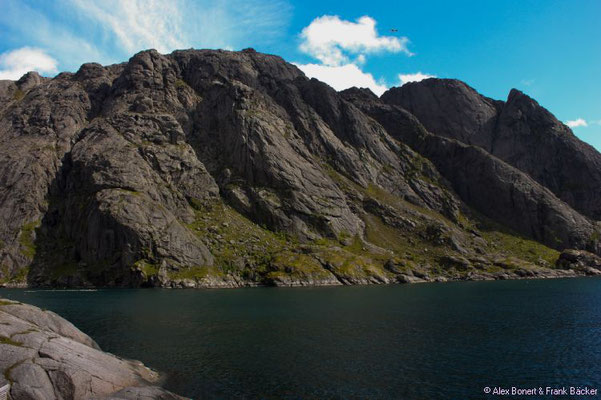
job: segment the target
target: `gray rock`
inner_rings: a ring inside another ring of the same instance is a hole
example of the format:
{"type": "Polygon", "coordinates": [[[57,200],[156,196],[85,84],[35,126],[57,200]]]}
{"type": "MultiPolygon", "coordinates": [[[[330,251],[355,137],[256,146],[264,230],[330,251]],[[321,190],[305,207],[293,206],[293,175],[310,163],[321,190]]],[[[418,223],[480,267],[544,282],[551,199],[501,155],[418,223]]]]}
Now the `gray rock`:
{"type": "Polygon", "coordinates": [[[159,387],[154,386],[148,387],[130,387],[121,390],[108,396],[102,397],[95,397],[90,400],[183,400],[184,398],[167,391],[159,387]]]}
{"type": "MultiPolygon", "coordinates": [[[[386,104],[375,99],[352,91],[346,93],[362,110],[381,123],[392,136],[406,143],[423,156],[429,159],[450,183],[455,191],[463,201],[481,213],[518,232],[560,250],[571,247],[588,249],[599,252],[595,223],[579,213],[527,174],[485,151],[481,146],[467,144],[455,138],[448,138],[454,130],[444,130],[445,137],[430,132],[410,113],[396,105],[386,104]]],[[[388,92],[382,98],[390,103],[405,102],[401,96],[399,101],[397,95],[405,92],[400,88],[388,92]]],[[[456,126],[472,126],[467,121],[478,120],[477,115],[465,120],[455,121],[456,126]]],[[[475,128],[461,137],[476,135],[479,130],[475,128]]],[[[453,84],[469,91],[466,85],[452,81],[453,84]]]]}
{"type": "Polygon", "coordinates": [[[601,156],[594,148],[578,139],[569,128],[556,119],[552,114],[528,96],[516,89],[511,89],[506,102],[493,100],[479,94],[463,82],[445,79],[429,79],[416,83],[410,83],[390,90],[381,97],[385,103],[398,105],[415,115],[426,128],[434,134],[458,140],[466,144],[478,146],[527,174],[554,193],[559,198],[583,214],[596,220],[601,219],[601,156]],[[558,160],[570,160],[565,163],[558,160]]]}
{"type": "Polygon", "coordinates": [[[16,82],[0,81],[0,286],[97,286],[232,287],[263,284],[282,285],[391,282],[397,279],[382,264],[390,257],[406,257],[430,245],[437,249],[420,253],[432,265],[443,253],[468,259],[476,254],[492,259],[490,242],[472,239],[472,230],[489,219],[558,250],[576,248],[601,253],[596,224],[601,179],[598,153],[579,142],[549,113],[522,93],[512,91],[507,102],[488,100],[460,81],[430,80],[390,90],[380,100],[368,90],[352,89],[339,93],[280,58],[252,51],[186,50],[163,55],[153,50],[137,53],[126,63],[115,65],[84,64],[75,74],[65,72],[49,80],[31,72],[16,82]],[[345,247],[340,260],[319,262],[317,252],[309,254],[324,276],[295,276],[285,270],[277,275],[276,255],[315,242],[335,253],[338,243],[345,247]],[[241,227],[211,210],[228,205],[245,222],[241,227]],[[253,248],[249,237],[266,234],[269,244],[253,248]],[[555,161],[555,153],[576,162],[568,168],[555,161]]]}
{"type": "Polygon", "coordinates": [[[101,351],[93,340],[56,314],[32,306],[0,299],[0,370],[11,384],[10,398],[14,400],[31,399],[86,399],[98,396],[118,396],[114,398],[138,398],[176,399],[180,397],[153,386],[159,379],[158,374],[137,361],[126,360],[101,351]],[[118,397],[123,394],[131,397],[118,397]]]}
{"type": "Polygon", "coordinates": [[[556,263],[556,267],[566,270],[574,270],[584,272],[588,275],[599,275],[599,270],[601,270],[601,257],[586,251],[571,249],[567,249],[561,253],[556,263]]]}

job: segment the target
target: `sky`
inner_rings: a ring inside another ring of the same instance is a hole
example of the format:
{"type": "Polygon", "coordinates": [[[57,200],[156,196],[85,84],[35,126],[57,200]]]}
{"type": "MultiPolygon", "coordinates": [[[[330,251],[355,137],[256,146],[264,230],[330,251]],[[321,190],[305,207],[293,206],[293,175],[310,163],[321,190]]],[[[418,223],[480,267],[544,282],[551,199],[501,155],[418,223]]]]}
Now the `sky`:
{"type": "Polygon", "coordinates": [[[95,61],[104,64],[123,62],[140,50],[154,48],[165,54],[181,48],[217,48],[239,50],[250,47],[262,52],[276,54],[295,64],[309,76],[322,80],[338,90],[353,86],[368,87],[378,94],[393,86],[430,77],[461,79],[486,96],[504,101],[512,88],[517,88],[534,98],[572,128],[577,136],[601,150],[601,6],[601,0],[419,0],[404,1],[256,0],[102,0],[0,0],[0,79],[17,79],[29,70],[36,70],[45,76],[53,76],[62,71],[76,71],[82,63],[95,61]]]}

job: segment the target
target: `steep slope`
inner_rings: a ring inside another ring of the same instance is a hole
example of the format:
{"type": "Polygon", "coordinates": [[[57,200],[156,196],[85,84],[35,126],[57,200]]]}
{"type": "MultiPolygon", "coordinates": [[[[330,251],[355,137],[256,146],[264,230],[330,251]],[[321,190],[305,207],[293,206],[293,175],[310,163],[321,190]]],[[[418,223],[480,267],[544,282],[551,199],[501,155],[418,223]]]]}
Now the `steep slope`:
{"type": "MultiPolygon", "coordinates": [[[[509,227],[518,232],[555,248],[562,249],[572,247],[588,249],[595,252],[599,250],[596,240],[597,230],[594,223],[581,215],[555,196],[552,192],[521,171],[511,166],[477,146],[467,144],[459,140],[433,134],[427,131],[413,115],[398,106],[383,103],[387,96],[382,97],[383,102],[367,93],[356,90],[347,90],[341,94],[356,104],[365,112],[381,123],[393,137],[406,143],[419,153],[433,162],[441,173],[451,182],[454,189],[465,202],[483,214],[509,227]]],[[[455,118],[460,118],[457,114],[453,114],[455,118]]]]}
{"type": "Polygon", "coordinates": [[[464,83],[456,80],[430,79],[394,88],[382,95],[384,103],[398,105],[416,116],[426,129],[435,134],[459,140],[464,143],[481,147],[488,152],[529,175],[540,184],[552,191],[555,195],[581,213],[595,220],[601,219],[601,155],[589,145],[579,140],[569,129],[535,101],[520,91],[513,89],[509,94],[506,102],[492,100],[481,95],[464,83]]]}
{"type": "Polygon", "coordinates": [[[521,171],[477,147],[431,133],[410,113],[358,90],[340,94],[322,82],[306,78],[300,70],[280,58],[247,50],[241,52],[188,50],[162,55],[153,50],[138,53],[126,63],[107,67],[85,63],[76,74],[63,73],[50,80],[31,74],[16,82],[2,81],[0,127],[0,279],[11,284],[76,286],[208,286],[342,284],[426,280],[562,275],[566,272],[549,269],[565,247],[597,250],[595,225],[521,171]]]}

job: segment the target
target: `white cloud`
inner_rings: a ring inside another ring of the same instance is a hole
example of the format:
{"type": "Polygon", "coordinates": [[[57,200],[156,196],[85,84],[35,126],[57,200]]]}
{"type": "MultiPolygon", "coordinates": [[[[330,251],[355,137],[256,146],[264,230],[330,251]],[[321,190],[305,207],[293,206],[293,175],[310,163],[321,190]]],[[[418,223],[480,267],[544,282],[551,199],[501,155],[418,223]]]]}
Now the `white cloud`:
{"type": "Polygon", "coordinates": [[[356,65],[351,63],[339,66],[334,66],[315,64],[296,64],[308,77],[315,78],[320,80],[328,84],[338,91],[346,89],[354,86],[364,88],[369,88],[379,96],[389,88],[385,85],[377,82],[371,74],[364,72],[356,65]]]}
{"type": "Polygon", "coordinates": [[[124,1],[114,0],[105,0],[100,2],[87,0],[70,0],[80,13],[99,23],[107,30],[113,33],[127,52],[132,53],[147,48],[154,48],[161,52],[168,52],[173,49],[185,47],[185,41],[180,28],[184,25],[183,16],[180,9],[180,1],[169,1],[153,0],[149,1],[133,0],[124,1]]]}
{"type": "Polygon", "coordinates": [[[109,64],[126,60],[136,52],[153,47],[163,53],[182,48],[223,48],[238,49],[250,46],[260,46],[280,41],[285,32],[293,11],[287,0],[227,0],[223,1],[205,0],[130,0],[126,1],[110,0],[59,0],[40,7],[37,0],[0,0],[1,7],[0,20],[3,43],[14,48],[28,46],[43,49],[58,60],[58,69],[76,71],[83,62],[95,62],[109,64]]]}
{"type": "MultiPolygon", "coordinates": [[[[21,44],[41,49],[51,54],[57,59],[59,68],[63,71],[67,68],[75,70],[84,62],[100,62],[105,63],[118,61],[120,59],[109,56],[107,52],[100,49],[94,44],[92,39],[74,29],[74,20],[69,18],[68,23],[59,23],[52,17],[43,13],[41,8],[34,5],[30,6],[26,0],[2,0],[2,11],[0,15],[0,24],[3,30],[2,35],[9,42],[15,43],[17,48],[21,44]]],[[[64,1],[54,3],[60,13],[70,15],[72,7],[63,10],[64,1]]],[[[88,30],[94,25],[86,20],[86,29],[88,30]]]]}
{"type": "Polygon", "coordinates": [[[579,118],[575,120],[570,120],[565,122],[565,124],[571,128],[580,127],[587,127],[588,125],[587,121],[581,118],[579,118]]]}
{"type": "Polygon", "coordinates": [[[299,49],[329,66],[338,66],[349,62],[349,55],[357,55],[364,60],[365,54],[380,52],[403,52],[408,55],[412,54],[407,47],[409,41],[407,37],[379,36],[375,28],[377,22],[372,18],[366,15],[354,22],[342,20],[337,16],[326,15],[315,19],[310,24],[304,28],[299,36],[303,39],[299,49]]]}
{"type": "MultiPolygon", "coordinates": [[[[376,29],[376,21],[367,15],[359,18],[355,21],[342,20],[339,16],[325,15],[315,19],[300,32],[301,42],[299,46],[300,50],[318,60],[320,63],[296,64],[309,77],[316,78],[327,83],[337,90],[343,90],[354,86],[372,89],[375,94],[380,95],[390,87],[383,80],[374,78],[372,74],[363,70],[369,55],[377,53],[403,53],[409,56],[414,55],[407,48],[409,41],[408,37],[386,36],[379,35],[376,29]]],[[[416,81],[434,76],[419,72],[415,74],[399,74],[400,84],[410,81],[416,81]]]]}
{"type": "Polygon", "coordinates": [[[17,80],[26,73],[34,70],[43,75],[54,74],[57,72],[57,68],[58,62],[41,49],[28,47],[23,47],[18,49],[10,51],[0,54],[0,80],[4,79],[17,80]]]}
{"type": "Polygon", "coordinates": [[[275,0],[268,2],[260,0],[232,0],[226,1],[190,0],[105,0],[101,1],[89,0],[68,0],[80,15],[100,25],[104,33],[115,37],[117,46],[130,55],[143,49],[154,48],[163,54],[178,49],[197,47],[220,48],[238,48],[256,43],[270,42],[279,38],[283,32],[291,13],[287,0],[275,0]]]}
{"type": "Polygon", "coordinates": [[[435,78],[437,76],[433,75],[427,74],[420,72],[415,72],[417,73],[405,74],[400,74],[398,75],[399,81],[401,86],[409,82],[418,82],[425,79],[431,78],[435,78]]]}

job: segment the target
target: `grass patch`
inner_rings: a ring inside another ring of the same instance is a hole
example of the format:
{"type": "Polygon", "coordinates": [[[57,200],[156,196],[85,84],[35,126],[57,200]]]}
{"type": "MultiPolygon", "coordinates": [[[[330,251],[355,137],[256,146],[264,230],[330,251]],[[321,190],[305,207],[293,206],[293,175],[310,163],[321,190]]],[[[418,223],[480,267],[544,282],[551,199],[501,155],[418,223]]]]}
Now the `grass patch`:
{"type": "Polygon", "coordinates": [[[209,267],[203,266],[195,266],[188,268],[183,268],[178,271],[171,271],[167,273],[168,277],[171,279],[175,279],[180,280],[178,279],[200,280],[208,276],[210,271],[209,267]]]}
{"type": "Polygon", "coordinates": [[[377,246],[386,249],[392,250],[396,255],[409,260],[422,263],[433,262],[448,249],[444,248],[439,248],[428,243],[423,242],[422,239],[415,236],[408,236],[407,233],[402,232],[384,223],[380,217],[370,214],[366,214],[364,221],[366,225],[366,239],[377,246]],[[409,241],[410,237],[413,242],[409,241]]]}
{"type": "Polygon", "coordinates": [[[344,279],[365,279],[371,277],[387,277],[388,273],[384,270],[382,266],[369,257],[351,253],[343,249],[327,248],[320,253],[321,258],[327,263],[332,273],[338,277],[344,279]]]}
{"type": "Polygon", "coordinates": [[[9,279],[9,282],[25,282],[29,273],[29,266],[20,268],[16,275],[15,275],[9,279]]]}
{"type": "Polygon", "coordinates": [[[480,222],[479,228],[482,236],[488,243],[488,249],[490,253],[498,253],[501,259],[511,257],[521,259],[530,263],[553,267],[560,254],[559,251],[546,246],[534,240],[526,238],[515,232],[483,216],[478,215],[480,222]]]}
{"type": "Polygon", "coordinates": [[[256,267],[266,267],[272,260],[274,255],[297,243],[285,233],[281,232],[275,233],[254,223],[231,207],[219,202],[205,206],[199,205],[198,209],[195,208],[196,216],[195,221],[188,225],[189,229],[201,238],[206,243],[216,260],[215,267],[220,273],[241,273],[246,264],[256,267]]]}
{"type": "Polygon", "coordinates": [[[154,276],[158,275],[159,270],[159,266],[144,259],[140,259],[142,260],[139,260],[134,263],[134,267],[140,268],[140,269],[146,277],[154,276]]]}
{"type": "Polygon", "coordinates": [[[202,201],[198,199],[190,197],[187,199],[189,204],[194,210],[198,211],[202,211],[204,207],[204,205],[202,201]]]}
{"type": "Polygon", "coordinates": [[[33,259],[36,253],[36,246],[34,242],[35,229],[39,226],[40,222],[39,220],[37,221],[32,221],[23,225],[19,239],[19,242],[21,246],[21,251],[23,255],[31,259],[33,259]]]}
{"type": "Polygon", "coordinates": [[[270,264],[270,270],[265,277],[269,280],[278,280],[278,278],[290,277],[298,279],[321,278],[327,278],[331,276],[328,273],[316,259],[308,255],[304,254],[294,253],[290,251],[285,251],[276,255],[270,264]]]}
{"type": "Polygon", "coordinates": [[[536,264],[541,264],[541,260],[549,266],[553,266],[561,253],[533,240],[524,238],[514,233],[509,233],[503,228],[502,230],[482,230],[482,236],[489,244],[489,248],[494,251],[511,256],[536,264]]]}
{"type": "Polygon", "coordinates": [[[0,335],[0,344],[13,345],[11,346],[23,347],[23,343],[16,341],[15,341],[10,338],[0,335]]]}
{"type": "Polygon", "coordinates": [[[26,282],[29,271],[29,267],[21,267],[15,275],[11,276],[7,266],[2,266],[2,278],[0,278],[0,283],[4,284],[11,283],[21,283],[26,282]]]}

